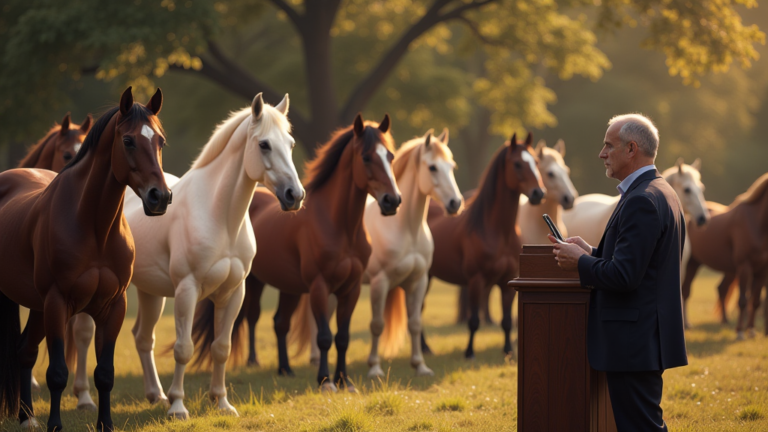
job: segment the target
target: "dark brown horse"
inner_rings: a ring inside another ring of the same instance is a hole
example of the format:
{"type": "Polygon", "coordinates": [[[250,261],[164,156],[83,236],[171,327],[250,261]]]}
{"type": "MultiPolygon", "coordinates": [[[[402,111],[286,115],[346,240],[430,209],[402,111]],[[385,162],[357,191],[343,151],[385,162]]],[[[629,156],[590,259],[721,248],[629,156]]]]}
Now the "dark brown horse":
{"type": "Polygon", "coordinates": [[[691,257],[688,262],[682,288],[684,299],[690,295],[691,283],[698,269],[702,264],[724,273],[724,277],[718,288],[719,299],[723,322],[727,323],[725,309],[730,285],[738,278],[739,290],[739,316],[736,328],[738,339],[744,339],[744,326],[747,319],[747,309],[749,305],[749,316],[746,328],[752,332],[754,328],[755,312],[760,304],[760,294],[768,276],[768,174],[764,174],[751,185],[749,189],[726,208],[715,203],[708,203],[711,217],[709,224],[701,227],[688,223],[688,234],[691,244],[691,257]]]}
{"type": "MultiPolygon", "coordinates": [[[[458,216],[448,217],[440,205],[430,204],[428,222],[435,244],[435,252],[429,275],[453,284],[468,286],[471,315],[469,320],[470,338],[465,354],[466,358],[474,358],[473,342],[475,333],[479,327],[479,312],[482,294],[496,284],[501,289],[503,314],[502,325],[505,333],[504,354],[511,353],[512,307],[515,292],[506,283],[518,275],[521,244],[515,225],[521,192],[525,194],[533,205],[539,204],[544,196],[545,190],[538,169],[538,160],[532,147],[532,136],[529,132],[525,143],[516,141],[516,135],[496,152],[482,178],[477,193],[468,201],[466,210],[458,216]]],[[[424,337],[422,332],[422,348],[428,351],[424,337]]]]}
{"type": "MultiPolygon", "coordinates": [[[[307,194],[303,208],[294,214],[282,213],[274,195],[262,189],[256,191],[249,211],[259,249],[254,260],[250,275],[246,280],[246,299],[234,327],[240,329],[247,314],[251,326],[255,325],[260,312],[259,302],[264,285],[268,283],[280,290],[279,304],[274,318],[279,354],[278,375],[293,375],[289,362],[287,340],[293,314],[303,297],[302,304],[310,307],[319,330],[317,339],[321,354],[317,380],[323,390],[336,390],[335,382],[353,389],[346,372],[346,352],[349,342],[350,319],[359,296],[362,277],[372,251],[362,222],[367,194],[375,197],[383,215],[395,214],[401,200],[391,169],[394,146],[390,132],[390,119],[388,114],[381,123],[364,122],[358,113],[353,125],[335,133],[331,139],[317,150],[317,157],[307,164],[305,186],[307,194]],[[334,380],[330,383],[327,354],[333,341],[328,318],[328,296],[334,293],[338,299],[336,347],[338,352],[338,359],[334,380]]],[[[209,314],[200,309],[196,319],[195,343],[204,342],[212,328],[209,314]]],[[[298,340],[308,340],[309,325],[298,325],[298,340]]],[[[237,350],[242,340],[233,331],[233,350],[237,350]]],[[[209,344],[198,351],[204,356],[209,344]]],[[[296,317],[306,317],[306,313],[300,310],[296,317]]],[[[206,304],[204,311],[210,311],[212,305],[206,304]]]]}
{"type": "Polygon", "coordinates": [[[7,416],[19,416],[22,426],[36,426],[32,408],[30,381],[40,342],[46,337],[50,358],[46,379],[51,394],[48,430],[61,430],[60,400],[67,382],[68,372],[64,357],[64,335],[66,324],[73,314],[84,312],[96,320],[96,352],[98,363],[93,377],[99,393],[97,430],[112,430],[110,395],[114,380],[113,360],[115,344],[126,310],[125,292],[131,277],[134,258],[134,246],[130,230],[122,213],[126,185],[130,187],[143,199],[148,216],[164,214],[170,195],[161,168],[162,129],[156,116],[162,105],[162,93],[158,90],[146,107],[134,103],[130,88],[123,93],[119,106],[110,110],[97,121],[77,154],[59,175],[47,170],[15,169],[0,173],[0,329],[0,411],[7,416]],[[19,335],[19,304],[31,309],[23,334],[19,335]],[[156,132],[154,140],[147,139],[147,127],[156,132]]]}
{"type": "Polygon", "coordinates": [[[61,125],[56,125],[37,143],[30,148],[27,155],[20,161],[18,168],[39,168],[51,170],[58,173],[75,157],[91,127],[92,119],[90,113],[81,125],[72,124],[70,114],[67,114],[63,119],[61,125]]]}

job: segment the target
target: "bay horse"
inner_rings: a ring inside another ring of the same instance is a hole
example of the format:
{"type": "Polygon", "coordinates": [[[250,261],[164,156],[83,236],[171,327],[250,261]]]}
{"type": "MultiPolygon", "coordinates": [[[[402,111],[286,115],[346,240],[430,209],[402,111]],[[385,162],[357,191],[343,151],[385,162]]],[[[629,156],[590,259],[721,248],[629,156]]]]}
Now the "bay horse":
{"type": "Polygon", "coordinates": [[[725,309],[729,287],[738,278],[740,296],[738,301],[739,315],[736,327],[737,339],[744,339],[745,320],[750,337],[754,332],[755,311],[759,308],[761,291],[768,278],[768,174],[764,174],[753,183],[747,191],[740,195],[727,207],[714,203],[708,203],[711,211],[711,218],[708,225],[701,227],[689,223],[687,236],[691,244],[691,255],[688,261],[683,286],[684,299],[689,296],[692,281],[698,269],[702,264],[725,274],[718,288],[720,309],[723,323],[727,323],[725,309]]]}
{"type": "Polygon", "coordinates": [[[67,383],[68,373],[64,352],[64,334],[67,321],[76,313],[83,312],[95,318],[97,366],[93,376],[99,393],[97,430],[113,430],[110,407],[110,394],[114,381],[114,348],[126,310],[125,291],[131,278],[135,254],[131,231],[123,215],[123,200],[127,185],[142,199],[146,216],[164,215],[171,196],[162,176],[161,153],[165,138],[157,115],[162,107],[162,94],[159,89],[145,106],[134,102],[130,86],[122,95],[119,105],[100,117],[88,134],[80,150],[60,174],[41,169],[15,169],[0,173],[0,299],[0,386],[1,392],[0,409],[5,416],[18,416],[23,427],[37,427],[31,400],[31,372],[37,357],[39,343],[46,338],[50,359],[46,380],[51,395],[48,431],[62,430],[60,411],[61,395],[67,383]],[[19,336],[19,304],[29,308],[30,314],[24,332],[19,336]]]}
{"type": "MultiPolygon", "coordinates": [[[[396,214],[401,197],[391,169],[394,145],[390,130],[390,116],[386,115],[380,124],[363,120],[359,113],[351,126],[336,131],[327,142],[317,149],[315,158],[307,163],[305,168],[307,197],[303,208],[291,215],[280,213],[274,199],[260,189],[256,191],[249,211],[258,243],[266,246],[254,259],[251,273],[246,281],[247,295],[235,327],[241,329],[247,315],[249,325],[256,325],[260,311],[260,299],[265,283],[280,290],[278,307],[274,319],[279,361],[278,374],[292,376],[288,353],[288,335],[295,310],[297,319],[295,340],[306,343],[309,325],[299,321],[309,315],[301,308],[310,308],[319,329],[317,341],[321,351],[317,380],[322,391],[337,391],[336,383],[355,391],[346,371],[346,353],[349,343],[349,329],[351,316],[359,296],[363,272],[369,261],[371,249],[363,223],[367,194],[374,197],[383,216],[396,214]],[[330,382],[327,354],[334,339],[329,326],[328,298],[331,293],[338,299],[336,347],[338,358],[334,379],[330,382]]],[[[210,323],[210,303],[204,308],[199,308],[196,323],[210,323]]],[[[209,338],[201,333],[197,340],[203,344],[209,338]]],[[[233,348],[241,343],[241,338],[234,337],[233,348]]],[[[200,327],[210,333],[210,326],[206,324],[200,327]]]]}
{"type": "MultiPolygon", "coordinates": [[[[570,178],[570,168],[564,163],[565,149],[565,142],[561,139],[551,148],[547,146],[545,140],[540,140],[535,148],[535,152],[539,160],[538,168],[546,191],[544,201],[537,205],[532,205],[525,195],[520,194],[520,205],[517,215],[517,222],[521,244],[540,244],[548,241],[547,236],[549,230],[542,218],[542,214],[548,214],[563,235],[567,237],[567,229],[562,219],[563,210],[567,210],[573,207],[578,194],[570,178]]],[[[470,312],[467,286],[462,286],[460,290],[459,301],[458,322],[467,322],[470,312]]],[[[491,324],[489,306],[490,290],[483,295],[481,305],[481,313],[487,322],[491,324]]],[[[475,194],[473,190],[465,195],[475,194]]]]}
{"type": "Polygon", "coordinates": [[[247,212],[258,181],[265,185],[268,198],[285,211],[299,209],[305,194],[291,157],[295,143],[287,116],[289,105],[288,95],[275,107],[265,104],[260,92],[254,97],[251,106],[236,112],[218,126],[190,169],[174,185],[174,205],[164,218],[150,220],[141,216],[141,202],[133,198],[126,199],[126,216],[133,232],[136,244],[136,261],[133,280],[138,292],[139,310],[133,333],[144,374],[145,394],[150,403],[160,402],[169,407],[168,416],[186,420],[190,415],[184,404],[184,377],[186,366],[193,357],[192,325],[196,304],[203,299],[210,299],[214,306],[211,320],[208,324],[213,335],[212,348],[208,351],[213,363],[209,398],[215,400],[221,413],[238,415],[237,410],[228,402],[225,380],[225,370],[230,351],[231,332],[245,293],[244,281],[256,251],[253,228],[247,212]],[[175,297],[174,312],[177,337],[173,349],[176,364],[173,380],[167,396],[163,393],[154,362],[155,327],[162,313],[166,297],[175,297]]]}
{"type": "MultiPolygon", "coordinates": [[[[441,206],[435,203],[429,204],[428,223],[434,239],[435,251],[429,275],[453,284],[468,286],[471,315],[468,322],[470,335],[465,357],[469,359],[474,358],[474,337],[480,322],[479,313],[482,294],[497,284],[502,292],[503,317],[502,321],[505,337],[503,350],[505,354],[513,353],[511,343],[513,290],[506,283],[518,275],[521,244],[514,222],[517,217],[521,192],[529,198],[531,204],[538,205],[545,196],[545,187],[538,169],[539,160],[532,146],[532,134],[528,133],[525,142],[517,142],[516,134],[495,153],[481,179],[477,192],[468,200],[466,210],[456,217],[447,217],[441,206]]],[[[422,348],[428,347],[422,331],[422,348]]]]}

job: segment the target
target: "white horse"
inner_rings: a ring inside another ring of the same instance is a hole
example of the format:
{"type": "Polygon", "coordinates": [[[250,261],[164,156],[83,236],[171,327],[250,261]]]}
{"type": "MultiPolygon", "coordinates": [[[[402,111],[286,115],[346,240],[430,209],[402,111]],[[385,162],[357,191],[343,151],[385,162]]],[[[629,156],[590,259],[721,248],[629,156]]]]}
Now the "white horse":
{"type": "Polygon", "coordinates": [[[226,400],[225,365],[230,353],[232,327],[242,303],[245,290],[244,281],[256,252],[256,245],[248,210],[257,182],[262,182],[277,196],[283,210],[297,210],[305,195],[290,155],[294,144],[287,116],[289,103],[288,94],[275,108],[264,103],[259,93],[250,107],[234,113],[218,127],[190,169],[174,186],[174,204],[164,217],[151,220],[142,216],[141,202],[134,197],[127,198],[124,210],[135,239],[136,253],[133,281],[138,290],[139,311],[133,333],[144,373],[145,395],[150,402],[170,403],[169,416],[186,419],[189,414],[183,403],[184,396],[183,379],[186,366],[193,356],[192,323],[196,304],[200,299],[210,298],[215,306],[215,339],[212,346],[213,370],[209,395],[221,411],[237,415],[236,409],[226,400]],[[175,369],[173,381],[167,397],[163,392],[155,366],[153,352],[155,338],[154,330],[162,312],[166,297],[175,297],[176,341],[174,347],[175,369]]]}

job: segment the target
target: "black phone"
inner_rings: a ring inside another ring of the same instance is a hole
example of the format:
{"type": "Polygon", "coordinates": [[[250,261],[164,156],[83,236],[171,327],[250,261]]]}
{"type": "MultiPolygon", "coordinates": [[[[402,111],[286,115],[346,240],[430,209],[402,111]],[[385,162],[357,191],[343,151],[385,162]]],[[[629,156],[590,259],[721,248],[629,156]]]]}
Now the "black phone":
{"type": "Polygon", "coordinates": [[[544,219],[553,235],[559,243],[566,244],[565,240],[557,227],[548,215],[549,214],[543,214],[543,219],[544,219]]]}

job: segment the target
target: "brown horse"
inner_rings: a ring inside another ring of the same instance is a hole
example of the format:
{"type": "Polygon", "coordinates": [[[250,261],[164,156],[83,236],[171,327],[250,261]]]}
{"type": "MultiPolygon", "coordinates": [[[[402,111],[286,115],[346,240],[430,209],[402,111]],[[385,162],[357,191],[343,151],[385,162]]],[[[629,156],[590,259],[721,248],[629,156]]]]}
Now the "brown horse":
{"type": "MultiPolygon", "coordinates": [[[[465,353],[465,358],[474,358],[473,342],[475,333],[479,327],[479,312],[482,294],[496,284],[501,289],[503,313],[502,326],[505,333],[504,351],[506,355],[513,351],[510,336],[512,328],[512,307],[514,292],[506,283],[518,275],[521,244],[515,225],[521,192],[525,194],[533,205],[539,204],[544,197],[545,189],[537,166],[538,160],[532,147],[532,136],[529,132],[525,143],[518,143],[516,135],[496,152],[482,178],[477,192],[468,202],[466,210],[458,216],[448,217],[439,204],[431,204],[429,208],[428,223],[434,239],[435,249],[430,275],[453,284],[468,286],[471,314],[468,324],[470,331],[469,343],[465,353]]],[[[422,331],[422,344],[424,351],[428,349],[422,331]]]]}
{"type": "Polygon", "coordinates": [[[59,173],[72,159],[77,153],[91,127],[92,119],[90,113],[81,125],[72,124],[70,114],[67,114],[63,119],[61,125],[56,125],[37,143],[30,148],[27,155],[22,159],[18,166],[20,168],[39,168],[46,169],[59,173]]]}
{"type": "MultiPolygon", "coordinates": [[[[289,362],[287,340],[293,314],[300,302],[311,309],[319,330],[317,340],[321,353],[317,381],[323,390],[336,390],[335,382],[354,390],[346,371],[346,352],[349,342],[350,319],[359,296],[362,277],[372,251],[363,224],[363,216],[368,193],[376,199],[383,215],[395,215],[401,199],[391,168],[394,146],[390,130],[390,119],[388,114],[381,123],[364,122],[358,113],[353,125],[335,133],[329,141],[317,150],[317,157],[307,164],[305,186],[307,194],[303,208],[294,214],[284,214],[272,194],[262,189],[256,190],[250,208],[250,215],[259,249],[254,260],[250,275],[246,280],[246,299],[234,327],[241,330],[246,314],[250,325],[254,326],[260,313],[260,298],[266,282],[280,290],[279,304],[274,318],[279,354],[278,375],[293,375],[289,362]],[[327,354],[333,341],[328,321],[328,296],[334,293],[338,300],[336,344],[338,359],[334,380],[330,383],[327,354]]],[[[197,329],[193,336],[198,344],[204,344],[199,351],[203,357],[211,346],[204,341],[211,339],[212,308],[209,302],[203,307],[199,307],[195,322],[197,329]]],[[[309,325],[299,324],[297,340],[308,340],[309,325]]],[[[233,334],[233,350],[237,351],[241,341],[236,330],[233,334]]],[[[306,317],[304,311],[298,310],[297,317],[306,317]]]]}
{"type": "Polygon", "coordinates": [[[716,203],[708,203],[711,217],[709,224],[701,227],[688,223],[688,234],[691,244],[691,257],[688,262],[682,288],[684,299],[690,295],[691,283],[698,269],[702,264],[724,273],[724,277],[718,288],[719,300],[723,323],[727,323],[725,310],[729,287],[738,277],[739,289],[739,316],[736,328],[738,339],[743,339],[747,308],[749,304],[749,318],[746,328],[753,333],[755,313],[760,304],[760,293],[768,278],[768,174],[764,174],[757,180],[727,208],[716,203]]]}
{"type": "Polygon", "coordinates": [[[0,409],[3,415],[19,417],[23,427],[38,426],[33,416],[30,381],[40,342],[46,337],[50,358],[46,379],[51,394],[48,430],[61,430],[60,401],[69,376],[64,356],[64,335],[66,324],[73,314],[84,312],[96,320],[96,354],[99,361],[93,376],[99,393],[97,430],[112,430],[110,395],[114,380],[113,360],[115,344],[126,310],[125,291],[130,281],[135,254],[132,236],[122,212],[126,186],[130,186],[143,200],[147,215],[160,215],[164,213],[170,198],[161,167],[162,129],[156,115],[162,106],[162,93],[158,90],[146,107],[135,103],[129,87],[123,94],[119,106],[110,110],[97,121],[77,154],[59,175],[47,170],[15,169],[0,173],[0,329],[0,409]],[[19,304],[31,309],[25,331],[19,336],[19,304]],[[155,131],[155,139],[149,140],[147,130],[155,131]]]}

